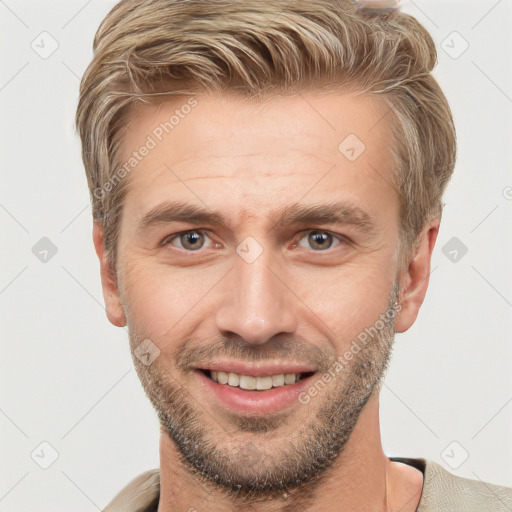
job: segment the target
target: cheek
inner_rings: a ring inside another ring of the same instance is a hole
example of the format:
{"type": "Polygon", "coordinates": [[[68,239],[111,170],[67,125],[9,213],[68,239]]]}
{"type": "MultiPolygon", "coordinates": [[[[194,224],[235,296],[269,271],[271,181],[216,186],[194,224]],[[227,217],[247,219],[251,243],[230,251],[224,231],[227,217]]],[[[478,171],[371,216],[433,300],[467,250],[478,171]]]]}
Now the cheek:
{"type": "Polygon", "coordinates": [[[303,287],[302,293],[297,293],[307,307],[308,320],[319,328],[335,343],[341,345],[336,349],[340,351],[368,327],[373,326],[381,314],[386,312],[394,282],[394,277],[392,273],[385,270],[383,266],[370,264],[366,265],[355,264],[346,266],[325,274],[319,273],[311,274],[306,282],[315,284],[303,287]]]}
{"type": "Polygon", "coordinates": [[[171,268],[159,265],[139,263],[126,266],[125,277],[125,295],[124,299],[128,307],[129,321],[138,331],[150,339],[161,340],[177,337],[194,316],[201,304],[201,300],[215,284],[219,279],[206,270],[191,269],[187,270],[171,268]]]}

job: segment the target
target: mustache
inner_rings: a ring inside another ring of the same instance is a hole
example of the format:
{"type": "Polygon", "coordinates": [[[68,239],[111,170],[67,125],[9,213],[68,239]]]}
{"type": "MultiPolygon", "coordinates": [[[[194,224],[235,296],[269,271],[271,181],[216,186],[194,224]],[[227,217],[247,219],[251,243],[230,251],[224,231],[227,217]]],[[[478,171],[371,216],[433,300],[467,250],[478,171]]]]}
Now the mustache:
{"type": "Polygon", "coordinates": [[[214,358],[230,359],[242,362],[281,361],[290,361],[306,363],[320,369],[329,367],[328,361],[334,361],[336,354],[333,350],[323,349],[300,338],[295,337],[294,339],[276,338],[260,345],[252,345],[240,339],[233,339],[224,337],[211,340],[187,340],[182,346],[178,356],[177,365],[180,369],[192,369],[206,364],[214,358]]]}

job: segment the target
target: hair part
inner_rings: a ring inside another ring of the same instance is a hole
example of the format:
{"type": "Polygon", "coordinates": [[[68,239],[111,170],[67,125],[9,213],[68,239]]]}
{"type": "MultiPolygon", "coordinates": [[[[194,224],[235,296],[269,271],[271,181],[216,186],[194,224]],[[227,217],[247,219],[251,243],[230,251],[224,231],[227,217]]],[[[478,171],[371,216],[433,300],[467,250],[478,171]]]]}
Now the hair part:
{"type": "Polygon", "coordinates": [[[337,89],[378,96],[387,104],[392,121],[394,168],[394,186],[400,198],[399,238],[397,247],[400,269],[406,268],[410,255],[416,251],[420,233],[428,221],[441,217],[443,209],[442,197],[454,169],[456,154],[456,134],[451,112],[445,96],[431,73],[437,59],[435,44],[427,30],[413,17],[399,11],[386,14],[362,13],[348,0],[296,0],[279,3],[266,0],[145,0],[122,0],[106,15],[95,36],[93,46],[94,56],[82,78],[75,124],[82,142],[82,156],[91,197],[93,218],[103,224],[105,249],[111,265],[116,266],[118,232],[127,182],[125,178],[108,187],[121,163],[120,155],[126,123],[137,104],[161,101],[177,95],[233,92],[258,100],[295,91],[337,89]]]}

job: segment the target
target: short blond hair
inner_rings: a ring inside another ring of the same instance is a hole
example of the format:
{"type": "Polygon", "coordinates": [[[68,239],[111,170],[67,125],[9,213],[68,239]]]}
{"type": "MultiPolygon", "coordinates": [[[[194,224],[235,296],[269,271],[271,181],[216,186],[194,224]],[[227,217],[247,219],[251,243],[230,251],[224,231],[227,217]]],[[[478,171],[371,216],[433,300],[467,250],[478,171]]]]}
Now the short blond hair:
{"type": "Polygon", "coordinates": [[[91,196],[93,217],[104,225],[105,248],[110,261],[115,266],[119,222],[126,190],[126,179],[120,181],[106,194],[104,188],[121,164],[119,159],[125,123],[135,104],[175,95],[205,92],[239,92],[251,98],[261,98],[302,89],[320,90],[326,87],[348,88],[380,97],[387,103],[393,122],[394,183],[400,198],[399,247],[402,268],[406,263],[405,256],[415,249],[418,236],[428,221],[442,216],[442,196],[454,169],[456,153],[456,135],[450,108],[444,95],[431,73],[437,58],[435,44],[427,31],[414,17],[398,11],[390,14],[363,14],[349,0],[296,0],[279,2],[266,0],[121,0],[102,22],[93,40],[94,57],[82,78],[75,124],[82,142],[82,155],[91,196]]]}

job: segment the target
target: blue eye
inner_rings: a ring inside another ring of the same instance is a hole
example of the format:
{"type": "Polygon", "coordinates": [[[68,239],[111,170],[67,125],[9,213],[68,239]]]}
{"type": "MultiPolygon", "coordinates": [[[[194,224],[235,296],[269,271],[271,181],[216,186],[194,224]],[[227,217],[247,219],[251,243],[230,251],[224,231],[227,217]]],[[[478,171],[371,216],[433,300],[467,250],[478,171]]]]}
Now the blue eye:
{"type": "MultiPolygon", "coordinates": [[[[172,246],[190,252],[197,252],[206,247],[206,239],[210,239],[203,230],[191,230],[174,234],[169,236],[162,241],[162,246],[172,246]],[[179,241],[179,245],[174,244],[176,240],[179,241]]],[[[347,243],[347,240],[342,236],[335,235],[327,231],[319,230],[310,230],[301,238],[298,245],[304,249],[312,249],[316,252],[323,252],[343,243],[347,243]],[[307,240],[308,246],[303,245],[302,240],[307,240]]]]}
{"type": "Polygon", "coordinates": [[[188,250],[193,252],[203,248],[205,235],[203,231],[199,230],[192,230],[194,231],[189,231],[175,234],[165,239],[162,243],[164,245],[171,245],[174,240],[176,239],[180,241],[181,247],[183,249],[188,250]]]}
{"type": "MultiPolygon", "coordinates": [[[[320,251],[324,251],[331,248],[335,239],[340,243],[341,243],[340,239],[332,234],[326,231],[314,230],[307,233],[301,240],[305,239],[306,237],[310,248],[319,249],[320,251]]],[[[301,247],[305,246],[300,245],[301,247]]]]}

